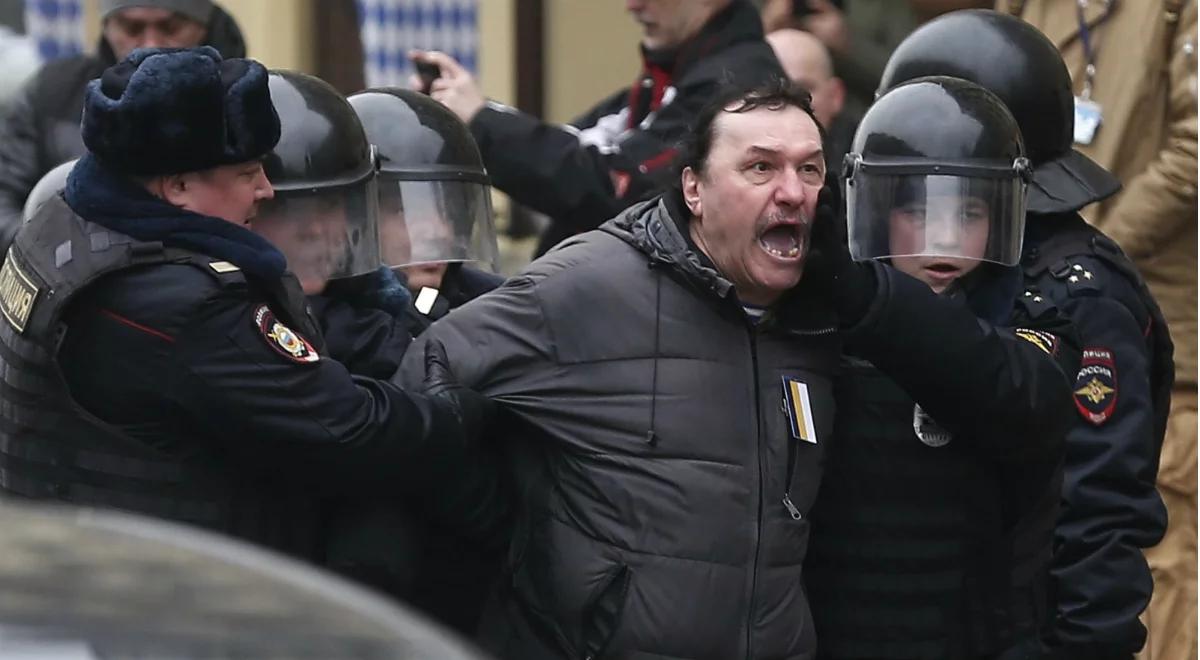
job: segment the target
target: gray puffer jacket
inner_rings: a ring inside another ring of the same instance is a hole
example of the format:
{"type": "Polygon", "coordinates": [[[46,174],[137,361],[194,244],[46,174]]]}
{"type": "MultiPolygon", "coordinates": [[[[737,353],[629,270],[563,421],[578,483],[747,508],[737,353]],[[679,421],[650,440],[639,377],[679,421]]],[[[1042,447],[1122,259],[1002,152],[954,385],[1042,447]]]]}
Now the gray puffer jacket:
{"type": "MultiPolygon", "coordinates": [[[[803,327],[770,316],[756,326],[749,322],[728,282],[692,251],[661,201],[639,204],[601,228],[567,241],[497,291],[453,311],[425,334],[444,343],[459,381],[492,397],[517,418],[508,433],[525,502],[495,618],[484,643],[503,658],[811,658],[816,640],[800,579],[809,531],[806,516],[818,487],[821,456],[834,416],[831,382],[841,348],[832,317],[807,304],[803,327]],[[789,408],[806,418],[799,421],[808,442],[792,436],[789,408]],[[784,389],[790,381],[807,391],[790,407],[784,389]]],[[[407,379],[420,380],[421,343],[409,351],[404,370],[407,379]]]]}

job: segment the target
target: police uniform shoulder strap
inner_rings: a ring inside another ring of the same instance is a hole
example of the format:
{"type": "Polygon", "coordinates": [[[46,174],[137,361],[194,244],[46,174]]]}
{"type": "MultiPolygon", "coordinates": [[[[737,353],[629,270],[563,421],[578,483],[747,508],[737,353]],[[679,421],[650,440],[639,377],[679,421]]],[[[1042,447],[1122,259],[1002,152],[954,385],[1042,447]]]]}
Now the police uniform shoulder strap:
{"type": "Polygon", "coordinates": [[[188,264],[210,276],[222,288],[237,287],[244,288],[247,282],[245,275],[241,268],[230,262],[182,249],[168,249],[177,257],[168,261],[188,264]]]}
{"type": "Polygon", "coordinates": [[[1056,278],[1065,277],[1070,266],[1068,258],[1075,255],[1090,254],[1093,250],[1090,238],[1097,233],[1086,225],[1081,224],[1076,226],[1065,226],[1053,232],[1043,240],[1028,249],[1022,260],[1021,267],[1027,277],[1037,279],[1048,269],[1056,278]]]}
{"type": "Polygon", "coordinates": [[[10,248],[0,280],[0,288],[8,293],[7,297],[0,291],[0,311],[17,332],[25,332],[28,325],[32,335],[44,336],[58,326],[62,313],[78,293],[100,278],[131,268],[186,261],[193,258],[193,252],[165,247],[160,241],[141,241],[87,221],[73,212],[59,196],[47,202],[35,223],[23,228],[10,248]]]}

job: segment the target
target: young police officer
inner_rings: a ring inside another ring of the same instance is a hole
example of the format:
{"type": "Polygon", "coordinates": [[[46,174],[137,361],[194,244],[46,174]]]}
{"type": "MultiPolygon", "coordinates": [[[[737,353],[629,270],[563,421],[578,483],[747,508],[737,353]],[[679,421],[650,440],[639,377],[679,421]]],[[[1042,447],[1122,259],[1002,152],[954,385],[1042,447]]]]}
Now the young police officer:
{"type": "Polygon", "coordinates": [[[1053,618],[1045,642],[1059,656],[1093,659],[1128,658],[1142,646],[1147,634],[1138,617],[1150,600],[1153,583],[1142,550],[1155,545],[1165,532],[1166,513],[1154,483],[1173,381],[1172,346],[1163,315],[1135,267],[1113,241],[1079,217],[1078,210],[1117,192],[1117,179],[1072,147],[1075,121],[1071,77],[1054,44],[1037,29],[1017,18],[996,12],[973,10],[949,13],[921,27],[900,44],[885,69],[881,91],[924,75],[949,75],[971,80],[995,93],[1012,112],[1022,132],[1033,168],[1022,258],[1027,298],[1048,298],[1074,322],[1084,344],[1083,364],[1073,383],[1075,422],[1067,438],[1064,507],[1058,523],[1053,618]]]}
{"type": "MultiPolygon", "coordinates": [[[[851,346],[849,360],[837,382],[838,409],[825,478],[813,514],[812,548],[805,567],[819,643],[819,657],[835,660],[992,658],[1026,636],[1035,636],[1045,610],[1047,573],[1061,477],[1062,431],[1032,424],[1018,434],[986,422],[967,428],[950,411],[917,397],[851,346]]],[[[1017,334],[1056,356],[1062,348],[1044,324],[1058,317],[1045,298],[1021,298],[1019,262],[1028,165],[1015,120],[996,97],[972,82],[936,76],[901,85],[878,100],[860,122],[845,168],[850,248],[857,258],[884,259],[945,297],[959,300],[987,323],[1018,326],[1017,334]]]]}

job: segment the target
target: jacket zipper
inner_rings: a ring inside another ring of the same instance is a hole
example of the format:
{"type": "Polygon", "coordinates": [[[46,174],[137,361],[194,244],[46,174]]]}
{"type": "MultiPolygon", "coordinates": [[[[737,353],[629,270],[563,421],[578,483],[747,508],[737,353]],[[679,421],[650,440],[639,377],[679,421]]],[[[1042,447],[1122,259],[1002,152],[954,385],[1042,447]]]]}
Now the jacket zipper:
{"type": "Polygon", "coordinates": [[[799,521],[803,518],[802,514],[792,501],[790,497],[790,490],[794,473],[795,461],[796,439],[789,435],[787,445],[787,466],[785,486],[785,491],[782,501],[784,506],[793,520],[799,521]]]}
{"type": "Polygon", "coordinates": [[[752,373],[754,392],[754,404],[756,432],[755,455],[758,466],[756,519],[753,540],[753,559],[747,606],[745,625],[746,630],[745,647],[745,657],[749,660],[754,657],[752,637],[754,611],[763,518],[763,482],[762,449],[763,435],[761,405],[761,395],[759,379],[759,368],[757,350],[757,330],[752,326],[748,326],[752,364],[752,373]]]}

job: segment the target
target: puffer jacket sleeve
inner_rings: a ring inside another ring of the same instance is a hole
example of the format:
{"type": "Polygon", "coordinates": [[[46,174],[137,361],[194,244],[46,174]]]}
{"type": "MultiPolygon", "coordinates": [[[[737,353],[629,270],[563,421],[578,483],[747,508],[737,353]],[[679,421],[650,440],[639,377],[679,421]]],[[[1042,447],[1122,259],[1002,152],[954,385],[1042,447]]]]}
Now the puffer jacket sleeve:
{"type": "Polygon", "coordinates": [[[536,403],[539,387],[536,382],[546,379],[545,387],[553,387],[546,366],[553,363],[553,341],[544,317],[535,281],[526,275],[508,280],[503,286],[455,310],[436,322],[411,345],[394,380],[404,387],[418,387],[425,377],[424,351],[428,341],[439,341],[444,345],[454,377],[461,385],[480,392],[511,408],[536,403]]]}
{"type": "Polygon", "coordinates": [[[1165,121],[1169,122],[1163,148],[1141,173],[1125,183],[1125,190],[1107,217],[1104,231],[1120,245],[1133,260],[1141,259],[1160,251],[1165,242],[1179,235],[1180,224],[1195,222],[1197,198],[1197,139],[1196,50],[1197,7],[1195,2],[1187,2],[1181,11],[1167,66],[1168,103],[1165,121]]]}
{"type": "Polygon", "coordinates": [[[998,328],[979,319],[965,306],[934,294],[926,285],[891,268],[876,264],[880,293],[865,319],[849,332],[848,340],[853,352],[865,358],[895,381],[940,424],[957,436],[974,438],[979,450],[997,460],[1021,460],[1030,455],[1057,451],[1073,419],[1072,391],[1067,375],[1079,372],[1080,344],[1072,325],[1054,310],[1034,318],[1020,313],[1013,321],[1019,328],[998,328]]]}

